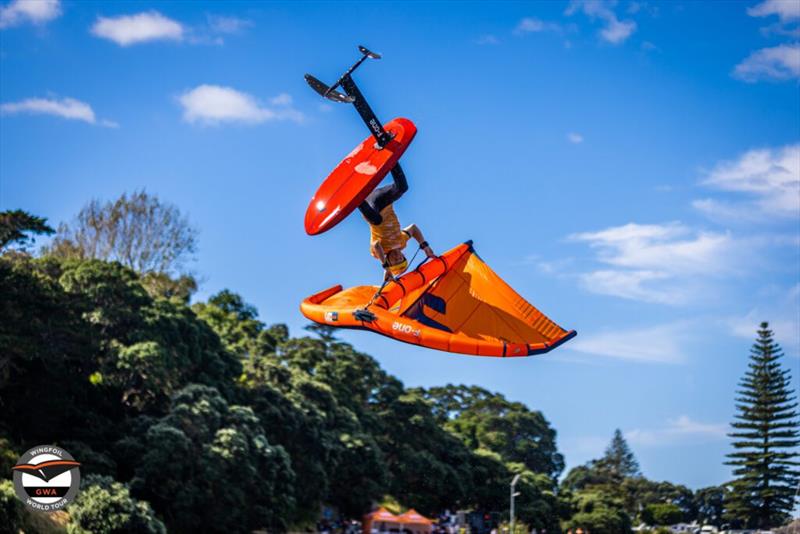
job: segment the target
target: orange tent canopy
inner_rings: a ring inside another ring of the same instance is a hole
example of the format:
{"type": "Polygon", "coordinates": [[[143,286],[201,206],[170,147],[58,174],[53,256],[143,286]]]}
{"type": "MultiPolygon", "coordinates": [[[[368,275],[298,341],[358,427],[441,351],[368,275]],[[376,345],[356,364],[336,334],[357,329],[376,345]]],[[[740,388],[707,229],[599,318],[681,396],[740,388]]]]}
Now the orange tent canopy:
{"type": "Polygon", "coordinates": [[[409,509],[409,510],[399,516],[398,517],[401,522],[408,524],[428,525],[432,525],[433,522],[429,519],[423,516],[413,509],[409,509]]]}
{"type": "Polygon", "coordinates": [[[364,520],[368,518],[375,522],[401,522],[400,516],[395,515],[390,512],[383,507],[381,507],[376,510],[364,516],[364,520]]]}

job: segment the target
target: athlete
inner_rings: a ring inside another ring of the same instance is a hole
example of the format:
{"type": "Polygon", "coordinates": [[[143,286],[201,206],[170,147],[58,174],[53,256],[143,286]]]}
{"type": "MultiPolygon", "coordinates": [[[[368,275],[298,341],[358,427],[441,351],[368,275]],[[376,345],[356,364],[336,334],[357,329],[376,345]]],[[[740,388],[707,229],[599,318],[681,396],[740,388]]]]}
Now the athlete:
{"type": "Polygon", "coordinates": [[[384,269],[386,279],[393,279],[403,273],[408,267],[408,262],[403,252],[408,240],[412,237],[418,242],[420,247],[429,258],[436,256],[418,227],[414,223],[402,229],[393,208],[393,204],[408,190],[408,185],[405,175],[399,167],[394,167],[392,171],[393,183],[387,186],[376,188],[359,207],[362,214],[369,223],[371,235],[370,240],[372,256],[380,261],[384,269]]]}

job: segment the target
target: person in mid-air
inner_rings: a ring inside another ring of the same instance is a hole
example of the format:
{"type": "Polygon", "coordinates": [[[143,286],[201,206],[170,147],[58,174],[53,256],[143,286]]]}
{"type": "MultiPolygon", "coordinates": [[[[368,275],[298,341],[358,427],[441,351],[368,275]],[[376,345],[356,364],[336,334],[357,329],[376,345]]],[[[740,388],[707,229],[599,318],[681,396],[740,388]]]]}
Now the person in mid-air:
{"type": "Polygon", "coordinates": [[[408,183],[402,170],[396,167],[392,170],[393,183],[387,186],[376,188],[359,207],[362,214],[369,223],[371,235],[371,255],[380,261],[384,269],[386,278],[391,279],[401,275],[408,267],[408,262],[403,252],[408,240],[412,237],[418,242],[420,247],[429,258],[436,256],[419,229],[414,223],[402,229],[393,208],[393,203],[399,199],[408,189],[408,183]]]}

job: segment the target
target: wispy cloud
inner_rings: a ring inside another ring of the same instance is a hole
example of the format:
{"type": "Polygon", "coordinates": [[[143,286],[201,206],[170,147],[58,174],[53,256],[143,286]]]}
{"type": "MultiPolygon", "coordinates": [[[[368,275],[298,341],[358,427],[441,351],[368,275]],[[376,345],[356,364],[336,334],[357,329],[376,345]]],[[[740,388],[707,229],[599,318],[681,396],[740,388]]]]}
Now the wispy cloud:
{"type": "Polygon", "coordinates": [[[40,114],[56,116],[66,119],[82,121],[94,125],[116,128],[119,124],[106,119],[98,120],[91,106],[84,102],[71,98],[29,98],[18,102],[11,102],[0,104],[0,111],[4,114],[40,114]]]}
{"type": "Polygon", "coordinates": [[[304,115],[292,107],[292,97],[287,94],[278,95],[270,100],[270,107],[261,104],[255,97],[228,87],[204,84],[185,92],[177,98],[183,109],[183,117],[186,122],[210,125],[216,125],[222,123],[240,123],[255,124],[278,120],[288,120],[300,123],[304,121],[304,115]]]}
{"type": "Polygon", "coordinates": [[[0,29],[11,27],[27,23],[38,25],[44,24],[57,17],[61,14],[61,5],[59,0],[14,0],[7,5],[0,7],[0,29]]]}
{"type": "Polygon", "coordinates": [[[567,140],[571,143],[575,144],[579,144],[583,142],[584,140],[583,136],[580,134],[575,132],[571,132],[567,134],[567,140]]]}
{"type": "Polygon", "coordinates": [[[521,19],[514,30],[514,34],[521,35],[531,33],[548,32],[546,31],[555,32],[561,32],[563,28],[560,24],[553,22],[546,21],[533,17],[527,17],[522,19],[521,19]]]}
{"type": "Polygon", "coordinates": [[[669,445],[677,442],[690,441],[694,443],[701,441],[713,441],[725,439],[728,429],[727,424],[715,423],[707,423],[696,421],[687,415],[681,415],[676,418],[667,420],[666,424],[661,428],[643,429],[635,429],[625,432],[625,438],[633,445],[646,446],[669,445]]]}
{"type": "Polygon", "coordinates": [[[685,348],[691,346],[690,338],[691,334],[688,323],[681,322],[633,329],[616,329],[603,332],[591,333],[583,333],[572,341],[569,349],[580,353],[645,363],[666,364],[680,364],[687,360],[685,348]]]}
{"type": "Polygon", "coordinates": [[[696,292],[697,278],[729,273],[738,253],[736,244],[730,234],[695,231],[678,222],[659,225],[644,225],[632,223],[595,232],[580,233],[569,236],[571,240],[587,243],[596,253],[595,259],[611,268],[603,268],[580,274],[582,286],[591,292],[635,300],[667,304],[681,304],[689,300],[690,296],[696,292]]]}
{"type": "Polygon", "coordinates": [[[747,82],[756,82],[762,80],[771,80],[780,81],[800,78],[800,42],[790,44],[783,44],[773,47],[760,49],[752,53],[734,68],[733,76],[747,82]]]}
{"type": "Polygon", "coordinates": [[[108,39],[123,47],[155,41],[164,41],[183,42],[194,45],[224,45],[224,36],[238,34],[255,24],[250,20],[233,16],[208,14],[205,23],[191,26],[168,17],[155,10],[116,17],[99,17],[91,29],[91,33],[98,37],[108,39]]]}
{"type": "Polygon", "coordinates": [[[596,270],[580,275],[580,281],[582,286],[589,291],[598,294],[613,296],[638,301],[675,305],[684,303],[688,297],[689,291],[679,287],[666,288],[656,283],[671,279],[669,275],[661,271],[641,270],[626,271],[622,270],[596,270]]]}
{"type": "Polygon", "coordinates": [[[708,187],[723,191],[738,193],[744,196],[745,200],[738,202],[727,202],[710,198],[693,201],[694,207],[714,219],[730,220],[745,217],[754,218],[800,218],[800,143],[776,148],[753,149],[741,154],[736,160],[719,162],[700,183],[708,187]]]}
{"type": "Polygon", "coordinates": [[[500,41],[495,35],[491,34],[484,34],[476,39],[475,43],[479,45],[496,45],[500,43],[500,41]]]}
{"type": "Polygon", "coordinates": [[[581,12],[593,20],[599,20],[603,23],[603,27],[600,31],[599,34],[602,39],[612,44],[621,44],[631,36],[635,31],[637,27],[636,22],[630,19],[624,20],[620,20],[611,8],[616,2],[605,0],[572,0],[567,8],[565,15],[570,16],[576,13],[581,12]]]}
{"type": "Polygon", "coordinates": [[[751,16],[756,17],[764,17],[773,15],[777,15],[783,23],[800,19],[800,2],[792,0],[766,0],[758,4],[747,9],[747,13],[751,16]]]}
{"type": "MultiPolygon", "coordinates": [[[[766,80],[771,81],[782,81],[794,79],[800,79],[800,43],[794,42],[760,49],[755,51],[733,68],[732,76],[750,83],[766,80]]],[[[747,9],[748,15],[761,18],[777,16],[780,21],[761,28],[761,32],[767,37],[771,34],[796,38],[800,37],[800,2],[793,0],[766,0],[747,9]]]]}
{"type": "Polygon", "coordinates": [[[223,34],[236,34],[240,33],[246,29],[253,26],[253,21],[233,16],[216,15],[211,14],[207,16],[209,29],[214,33],[223,34]]]}
{"type": "Polygon", "coordinates": [[[181,23],[167,17],[156,11],[149,11],[131,15],[126,15],[115,17],[99,17],[91,29],[91,33],[98,37],[108,39],[123,47],[152,41],[166,40],[180,41],[184,38],[185,28],[181,23]]]}

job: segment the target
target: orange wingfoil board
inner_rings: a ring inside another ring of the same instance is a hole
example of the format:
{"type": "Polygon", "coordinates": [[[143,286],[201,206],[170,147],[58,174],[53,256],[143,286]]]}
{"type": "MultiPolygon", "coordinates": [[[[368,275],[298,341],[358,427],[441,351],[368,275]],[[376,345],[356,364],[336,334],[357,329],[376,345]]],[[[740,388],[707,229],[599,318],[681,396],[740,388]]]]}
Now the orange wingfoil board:
{"type": "Polygon", "coordinates": [[[363,309],[378,290],[377,286],[359,286],[346,289],[338,285],[310,296],[301,303],[301,312],[310,320],[331,326],[367,329],[401,341],[444,351],[483,356],[505,357],[528,356],[547,352],[575,336],[576,332],[563,329],[518,294],[491,269],[474,251],[471,242],[467,242],[424,264],[387,285],[369,308],[374,319],[367,321],[356,318],[355,311],[363,309]]]}
{"type": "Polygon", "coordinates": [[[374,137],[370,136],[345,157],[322,184],[312,198],[305,215],[305,230],[310,235],[317,235],[334,227],[357,208],[392,169],[415,136],[417,129],[410,120],[403,118],[396,118],[384,125],[384,129],[394,137],[382,148],[378,147],[374,137]]]}

